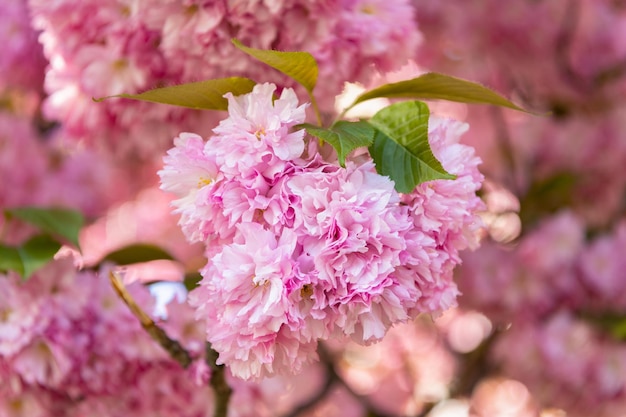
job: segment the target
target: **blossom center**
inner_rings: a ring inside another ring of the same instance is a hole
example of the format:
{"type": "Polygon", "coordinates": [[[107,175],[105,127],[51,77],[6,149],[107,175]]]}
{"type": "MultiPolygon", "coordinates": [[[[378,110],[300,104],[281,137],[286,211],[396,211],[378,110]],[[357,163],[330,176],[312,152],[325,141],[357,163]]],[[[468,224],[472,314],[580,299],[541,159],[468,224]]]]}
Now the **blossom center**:
{"type": "Polygon", "coordinates": [[[0,322],[7,322],[9,319],[12,313],[12,311],[10,308],[6,308],[4,309],[0,309],[0,322]]]}
{"type": "Polygon", "coordinates": [[[363,13],[368,15],[372,15],[376,14],[376,10],[374,6],[370,4],[366,4],[362,6],[361,11],[363,13]]]}
{"type": "Polygon", "coordinates": [[[306,284],[304,285],[303,285],[300,291],[300,294],[301,298],[306,299],[311,299],[311,298],[313,294],[313,288],[311,284],[306,284]]]}
{"type": "Polygon", "coordinates": [[[128,66],[128,61],[124,59],[116,59],[112,64],[113,69],[116,70],[120,71],[126,69],[128,66]]]}
{"type": "Polygon", "coordinates": [[[255,137],[259,140],[261,140],[261,137],[266,135],[266,132],[264,128],[262,127],[255,132],[255,137]]]}
{"type": "Polygon", "coordinates": [[[200,177],[198,180],[198,182],[197,187],[200,188],[211,184],[213,179],[205,177],[200,177]]]}

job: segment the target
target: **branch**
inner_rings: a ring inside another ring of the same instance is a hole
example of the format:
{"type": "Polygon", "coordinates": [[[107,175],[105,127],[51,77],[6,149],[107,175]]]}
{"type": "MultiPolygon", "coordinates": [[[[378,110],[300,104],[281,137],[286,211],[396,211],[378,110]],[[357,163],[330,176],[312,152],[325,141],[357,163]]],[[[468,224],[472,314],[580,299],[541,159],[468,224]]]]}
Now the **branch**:
{"type": "Polygon", "coordinates": [[[137,304],[125,287],[122,281],[114,272],[110,272],[109,275],[110,280],[116,292],[129,308],[134,315],[138,318],[142,326],[154,340],[158,343],[169,353],[171,357],[179,363],[183,368],[187,368],[191,364],[192,359],[189,353],[182,346],[179,342],[169,337],[164,330],[159,327],[155,323],[137,304]]]}
{"type": "Polygon", "coordinates": [[[327,365],[327,369],[333,381],[341,385],[366,409],[368,417],[397,417],[395,416],[386,414],[373,404],[367,396],[357,393],[341,376],[337,371],[333,356],[321,342],[318,345],[318,353],[321,361],[327,365]]]}
{"type": "Polygon", "coordinates": [[[219,365],[217,364],[218,354],[207,341],[205,345],[205,360],[211,369],[212,372],[210,380],[210,384],[214,391],[215,395],[215,417],[227,417],[229,401],[232,393],[232,389],[226,380],[226,369],[223,364],[219,365]]]}
{"type": "Polygon", "coordinates": [[[616,63],[598,72],[594,78],[594,85],[598,87],[603,87],[611,83],[619,80],[626,75],[626,57],[616,63]]]}
{"type": "MultiPolygon", "coordinates": [[[[110,280],[116,292],[129,308],[134,315],[138,318],[142,326],[154,340],[162,346],[170,355],[175,360],[185,369],[193,362],[191,356],[178,341],[170,338],[137,304],[130,293],[126,289],[122,281],[114,272],[110,272],[109,275],[110,280]]],[[[205,356],[205,360],[212,372],[210,380],[210,384],[215,394],[215,417],[227,417],[229,400],[232,392],[231,388],[226,381],[224,365],[217,365],[218,353],[213,349],[209,343],[206,343],[205,356]]]]}
{"type": "Polygon", "coordinates": [[[459,377],[453,386],[450,393],[451,398],[462,396],[470,396],[477,383],[482,379],[496,371],[488,362],[488,357],[496,340],[503,331],[494,326],[492,334],[487,338],[473,351],[463,355],[463,365],[459,377]]]}
{"type": "Polygon", "coordinates": [[[333,365],[331,362],[324,362],[326,370],[326,379],[323,386],[321,388],[316,394],[307,400],[302,403],[298,405],[288,414],[283,417],[296,417],[302,413],[307,411],[315,406],[328,395],[336,380],[332,369],[333,365]]]}

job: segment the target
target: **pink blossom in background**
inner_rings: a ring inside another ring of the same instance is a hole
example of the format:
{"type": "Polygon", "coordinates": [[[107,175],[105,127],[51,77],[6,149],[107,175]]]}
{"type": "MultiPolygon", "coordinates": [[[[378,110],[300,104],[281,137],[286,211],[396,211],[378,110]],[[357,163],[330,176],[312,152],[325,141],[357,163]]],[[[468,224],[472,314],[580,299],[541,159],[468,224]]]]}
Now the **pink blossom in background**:
{"type": "Polygon", "coordinates": [[[509,417],[533,417],[538,415],[539,408],[530,393],[527,387],[520,382],[512,379],[496,378],[482,380],[473,392],[470,404],[469,416],[484,417],[496,415],[501,415],[509,417]]]}
{"type": "Polygon", "coordinates": [[[88,265],[95,265],[107,254],[124,247],[135,244],[148,244],[155,245],[167,251],[182,265],[192,268],[202,262],[202,250],[197,246],[189,245],[176,224],[176,218],[167,212],[173,199],[156,188],[147,188],[137,195],[135,199],[126,201],[122,204],[114,206],[96,221],[83,229],[80,236],[82,262],[88,265]]]}
{"type": "Polygon", "coordinates": [[[0,94],[3,95],[12,90],[32,91],[37,93],[41,92],[43,86],[44,68],[46,63],[41,46],[37,40],[38,34],[32,27],[26,0],[6,0],[0,6],[0,40],[3,46],[3,57],[0,63],[0,94]]]}
{"type": "Polygon", "coordinates": [[[591,412],[609,416],[623,401],[624,381],[608,369],[620,369],[625,350],[600,324],[607,315],[623,313],[623,286],[618,284],[622,269],[617,270],[624,246],[620,227],[614,234],[602,235],[590,242],[584,242],[579,218],[574,217],[571,212],[564,212],[545,222],[538,228],[525,236],[515,247],[506,248],[486,243],[478,250],[464,257],[464,266],[459,277],[463,306],[481,309],[494,321],[511,327],[498,335],[492,360],[504,366],[506,374],[525,383],[542,403],[561,407],[583,417],[591,412]]]}
{"type": "MultiPolygon", "coordinates": [[[[624,314],[623,278],[623,240],[625,143],[622,119],[625,78],[624,8],[622,3],[590,0],[545,2],[472,0],[463,2],[416,1],[417,17],[424,39],[416,58],[420,65],[486,83],[532,110],[553,112],[541,117],[470,107],[467,117],[473,124],[466,138],[485,162],[483,173],[503,191],[485,190],[490,232],[493,241],[485,240],[477,251],[463,254],[463,267],[457,270],[461,306],[484,312],[495,323],[494,345],[484,345],[502,377],[521,381],[529,391],[521,397],[534,396],[539,407],[555,407],[549,415],[612,416],[623,414],[623,381],[617,374],[622,367],[623,339],[614,332],[624,314]],[[521,228],[504,239],[492,227],[510,221],[517,221],[521,228]],[[490,199],[505,192],[519,205],[498,205],[490,199]]],[[[478,384],[474,395],[485,399],[473,401],[470,415],[490,415],[507,411],[494,408],[504,397],[496,392],[500,382],[484,389],[478,384]]],[[[520,400],[518,411],[510,410],[510,416],[520,412],[536,415],[537,409],[527,409],[520,400]]]]}
{"type": "Polygon", "coordinates": [[[620,99],[614,94],[622,90],[610,87],[617,82],[621,84],[619,77],[596,77],[619,66],[626,52],[623,35],[624,9],[619,3],[593,0],[543,2],[536,4],[522,0],[516,0],[506,4],[490,0],[472,0],[468,2],[413,1],[418,8],[417,19],[426,40],[418,54],[418,63],[472,79],[479,79],[500,90],[519,93],[520,98],[541,105],[541,101],[553,104],[587,102],[589,94],[607,95],[620,99]]]}
{"type": "Polygon", "coordinates": [[[145,160],[166,149],[168,140],[181,129],[207,133],[217,120],[207,116],[199,121],[194,111],[116,99],[94,104],[90,98],[123,93],[134,93],[158,86],[236,75],[248,76],[260,80],[273,80],[283,86],[293,86],[293,82],[237,50],[231,43],[231,37],[256,48],[310,51],[320,63],[320,102],[331,112],[332,98],[346,81],[366,81],[376,70],[389,70],[403,65],[419,41],[411,4],[406,0],[384,2],[334,0],[330,2],[293,1],[281,3],[211,2],[166,1],[148,2],[86,1],[77,6],[70,0],[51,3],[38,0],[28,1],[35,28],[42,31],[40,39],[51,66],[46,76],[46,89],[49,95],[44,104],[45,115],[50,119],[63,120],[68,139],[95,145],[115,146],[118,154],[139,152],[145,160]],[[147,131],[153,136],[147,143],[138,138],[147,131]],[[375,32],[361,30],[364,24],[377,26],[375,32]],[[161,129],[149,129],[156,124],[161,129]]]}
{"type": "MultiPolygon", "coordinates": [[[[153,415],[157,413],[173,413],[191,416],[208,415],[212,407],[210,389],[206,386],[195,386],[191,377],[176,363],[144,332],[136,319],[111,288],[105,270],[101,275],[91,271],[76,272],[70,259],[65,258],[50,263],[26,283],[20,283],[17,277],[3,275],[0,284],[4,286],[3,294],[12,295],[12,302],[4,301],[0,323],[3,330],[0,335],[0,376],[10,384],[3,385],[0,397],[0,410],[8,410],[5,415],[14,416],[29,412],[45,415],[81,416],[88,410],[97,410],[101,416],[122,416],[135,411],[141,415],[153,415]],[[21,318],[18,322],[14,321],[18,314],[21,318]]],[[[150,297],[144,288],[135,286],[130,290],[145,310],[149,310],[150,297]]]]}
{"type": "Polygon", "coordinates": [[[411,322],[394,327],[380,343],[365,347],[352,343],[345,346],[337,346],[341,356],[341,372],[354,389],[360,394],[365,395],[384,412],[390,415],[414,415],[420,412],[426,403],[439,401],[448,395],[448,387],[456,369],[456,361],[452,353],[446,348],[444,340],[430,318],[424,317],[411,322]]]}
{"type": "Polygon", "coordinates": [[[47,163],[47,157],[39,136],[31,124],[30,119],[20,116],[5,112],[0,112],[0,154],[0,175],[6,183],[0,191],[0,206],[9,207],[21,205],[43,203],[39,198],[40,183],[46,174],[47,163]]]}
{"type": "Polygon", "coordinates": [[[513,112],[471,107],[468,115],[474,127],[467,136],[467,141],[477,149],[485,164],[483,171],[509,188],[523,193],[531,191],[533,185],[570,177],[573,185],[553,192],[549,200],[538,204],[557,206],[570,206],[594,226],[602,226],[612,216],[619,215],[622,194],[625,188],[622,174],[626,159],[623,137],[623,106],[621,99],[626,79],[623,64],[626,54],[624,39],[620,34],[624,25],[624,9],[617,3],[590,0],[542,2],[538,4],[517,0],[504,4],[487,0],[473,0],[462,4],[421,1],[417,18],[426,40],[418,53],[418,63],[433,69],[484,82],[488,86],[509,95],[514,101],[540,113],[552,111],[552,117],[536,117],[513,112]],[[587,198],[591,192],[597,197],[587,198]]]}
{"type": "Polygon", "coordinates": [[[622,255],[626,249],[626,224],[622,221],[617,225],[612,233],[599,236],[591,242],[582,254],[580,260],[581,280],[597,300],[589,300],[594,305],[594,309],[602,310],[608,307],[621,311],[626,307],[626,288],[624,284],[623,276],[626,261],[622,255]]]}

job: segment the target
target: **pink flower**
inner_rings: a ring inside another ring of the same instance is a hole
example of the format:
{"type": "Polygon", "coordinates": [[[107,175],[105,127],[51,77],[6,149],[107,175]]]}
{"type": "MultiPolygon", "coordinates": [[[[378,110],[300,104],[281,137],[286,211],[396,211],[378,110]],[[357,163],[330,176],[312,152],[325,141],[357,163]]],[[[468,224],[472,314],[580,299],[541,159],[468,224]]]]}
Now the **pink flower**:
{"type": "Polygon", "coordinates": [[[0,62],[0,93],[3,94],[12,89],[30,90],[40,93],[43,85],[44,69],[46,64],[41,45],[37,42],[38,33],[32,28],[26,0],[6,0],[0,6],[0,41],[3,46],[3,58],[0,62]]]}
{"type": "Polygon", "coordinates": [[[190,303],[197,308],[197,318],[205,320],[208,340],[220,354],[219,362],[228,364],[233,374],[246,379],[300,367],[299,358],[282,350],[299,349],[299,341],[288,342],[291,337],[284,327],[287,323],[287,289],[284,283],[296,273],[292,257],[296,244],[296,234],[286,230],[279,239],[272,233],[253,223],[244,223],[237,226],[238,233],[232,244],[224,246],[220,252],[213,256],[202,272],[203,276],[200,288],[190,294],[190,303]],[[275,355],[284,360],[278,363],[274,361],[275,355]]]}
{"type": "MultiPolygon", "coordinates": [[[[257,154],[265,146],[281,160],[291,160],[299,157],[304,150],[304,131],[288,132],[295,125],[304,122],[306,104],[298,106],[298,100],[293,89],[284,89],[279,98],[273,101],[273,96],[276,86],[272,84],[266,83],[256,85],[251,93],[236,97],[229,93],[225,95],[229,102],[229,117],[220,123],[214,130],[217,135],[222,137],[226,140],[235,140],[243,144],[244,140],[250,150],[255,149],[257,154]]],[[[234,161],[225,160],[225,165],[232,166],[234,161]]]]}
{"type": "Polygon", "coordinates": [[[12,275],[0,275],[0,276],[0,355],[5,356],[9,356],[18,352],[31,341],[41,328],[45,325],[39,317],[41,304],[27,292],[22,290],[16,282],[18,278],[12,275]]]}
{"type": "Polygon", "coordinates": [[[381,294],[394,282],[388,277],[400,263],[400,253],[405,247],[404,233],[412,226],[406,212],[398,206],[399,198],[390,180],[375,173],[372,163],[357,167],[350,165],[346,170],[333,167],[325,167],[309,172],[305,172],[291,179],[288,186],[301,201],[301,207],[296,214],[296,226],[304,252],[315,264],[316,276],[314,286],[323,291],[324,299],[316,301],[336,311],[336,325],[346,334],[358,333],[357,337],[364,341],[378,339],[383,336],[389,323],[384,324],[383,313],[375,304],[384,302],[381,294]]]}

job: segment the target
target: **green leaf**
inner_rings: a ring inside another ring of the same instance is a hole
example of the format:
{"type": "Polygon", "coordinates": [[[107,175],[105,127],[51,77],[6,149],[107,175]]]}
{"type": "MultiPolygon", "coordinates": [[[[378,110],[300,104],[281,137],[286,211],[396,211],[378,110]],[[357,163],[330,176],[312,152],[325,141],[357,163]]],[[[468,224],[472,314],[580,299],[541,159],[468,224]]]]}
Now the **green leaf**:
{"type": "Polygon", "coordinates": [[[338,121],[329,129],[323,128],[309,124],[302,125],[308,133],[325,141],[332,145],[337,152],[338,158],[341,166],[345,167],[345,157],[356,148],[369,146],[373,143],[375,130],[370,124],[364,121],[355,122],[343,121],[338,121]]]}
{"type": "Polygon", "coordinates": [[[23,265],[23,271],[22,275],[24,279],[28,279],[34,272],[47,263],[52,260],[54,256],[61,247],[61,243],[46,235],[39,235],[30,239],[23,245],[17,248],[23,265]]]}
{"type": "Polygon", "coordinates": [[[108,254],[97,264],[99,265],[105,262],[112,262],[118,265],[127,265],[158,260],[174,260],[173,256],[163,249],[157,246],[149,244],[131,244],[108,254]]]}
{"type": "Polygon", "coordinates": [[[0,244],[0,271],[6,272],[11,271],[16,271],[22,276],[24,272],[23,264],[19,253],[17,248],[0,244]]]}
{"type": "Polygon", "coordinates": [[[576,204],[575,188],[580,185],[581,179],[579,175],[571,172],[564,171],[554,173],[551,177],[533,180],[524,196],[520,200],[520,216],[525,229],[529,229],[535,224],[547,216],[556,213],[564,207],[571,206],[576,204]]]}
{"type": "Polygon", "coordinates": [[[318,66],[314,57],[309,52],[285,52],[270,50],[264,50],[252,48],[245,46],[238,40],[232,39],[233,44],[239,49],[251,56],[290,77],[302,85],[311,94],[316,84],[318,75],[318,66]]]}
{"type": "Polygon", "coordinates": [[[595,327],[611,335],[614,339],[622,342],[626,340],[626,317],[621,314],[613,312],[588,312],[584,311],[580,313],[580,317],[584,320],[590,323],[595,327]]]}
{"type": "Polygon", "coordinates": [[[111,98],[125,98],[143,101],[173,105],[202,110],[221,110],[226,111],[228,108],[228,101],[222,96],[230,91],[235,96],[248,93],[253,89],[255,82],[247,78],[239,77],[230,77],[228,78],[215,79],[178,85],[152,89],[139,94],[122,94],[95,99],[94,101],[99,102],[111,98]]]}
{"type": "Polygon", "coordinates": [[[376,130],[373,144],[369,147],[370,153],[376,165],[376,169],[379,174],[389,176],[395,183],[396,190],[402,193],[410,193],[418,184],[428,181],[439,179],[455,179],[454,175],[448,174],[433,154],[428,141],[428,129],[429,111],[427,105],[418,101],[396,103],[385,108],[376,113],[369,122],[376,130]]]}
{"type": "Polygon", "coordinates": [[[78,235],[85,222],[83,215],[79,212],[72,210],[61,208],[46,208],[29,206],[4,210],[8,216],[17,218],[34,226],[46,233],[64,238],[77,247],[79,247],[78,235]]]}
{"type": "Polygon", "coordinates": [[[185,275],[184,280],[183,282],[187,290],[187,291],[191,291],[197,287],[202,279],[203,278],[201,274],[197,272],[192,272],[194,273],[189,273],[185,275]]]}
{"type": "Polygon", "coordinates": [[[516,105],[498,93],[480,84],[459,78],[437,73],[427,73],[413,79],[387,84],[361,94],[349,108],[353,107],[357,104],[367,100],[383,97],[388,98],[433,99],[440,99],[457,102],[480,104],[488,104],[505,107],[525,112],[527,111],[516,105]]]}
{"type": "Polygon", "coordinates": [[[31,238],[22,245],[14,247],[12,246],[0,245],[0,270],[5,271],[14,271],[21,275],[24,279],[28,279],[38,269],[52,260],[62,245],[52,237],[47,235],[38,235],[31,238]]]}

